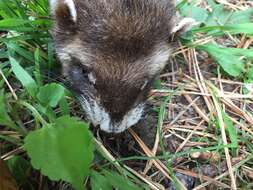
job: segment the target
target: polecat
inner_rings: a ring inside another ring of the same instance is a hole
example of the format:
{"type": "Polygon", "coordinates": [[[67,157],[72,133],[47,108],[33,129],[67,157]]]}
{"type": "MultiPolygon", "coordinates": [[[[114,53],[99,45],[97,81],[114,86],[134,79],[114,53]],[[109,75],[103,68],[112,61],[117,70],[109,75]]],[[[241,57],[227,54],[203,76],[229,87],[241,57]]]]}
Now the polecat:
{"type": "Polygon", "coordinates": [[[55,21],[53,32],[53,36],[55,43],[56,52],[63,66],[63,72],[71,84],[72,89],[76,92],[88,119],[95,125],[99,125],[102,130],[113,133],[119,133],[132,126],[138,122],[142,116],[146,99],[154,80],[164,68],[173,49],[169,42],[171,34],[183,29],[191,23],[191,19],[178,21],[176,17],[175,2],[168,0],[50,0],[51,11],[55,21]]]}

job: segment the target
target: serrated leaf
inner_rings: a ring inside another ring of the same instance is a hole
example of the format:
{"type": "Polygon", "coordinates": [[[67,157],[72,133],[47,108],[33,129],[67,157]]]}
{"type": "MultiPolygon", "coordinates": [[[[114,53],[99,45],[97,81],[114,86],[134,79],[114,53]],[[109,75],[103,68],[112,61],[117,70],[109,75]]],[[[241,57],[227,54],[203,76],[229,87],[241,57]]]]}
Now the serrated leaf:
{"type": "Polygon", "coordinates": [[[246,10],[242,11],[232,11],[225,9],[225,7],[224,5],[216,4],[216,5],[212,7],[212,11],[209,15],[208,20],[207,18],[206,25],[209,26],[215,26],[219,25],[221,26],[231,24],[236,24],[240,23],[241,24],[246,23],[250,23],[251,22],[251,18],[253,15],[253,10],[251,9],[246,10]]]}
{"type": "Polygon", "coordinates": [[[35,97],[38,88],[36,83],[32,77],[26,72],[14,58],[10,57],[9,57],[12,68],[13,71],[18,80],[19,80],[26,89],[31,96],[34,97],[35,97]]]}
{"type": "Polygon", "coordinates": [[[240,24],[244,23],[248,23],[252,22],[253,10],[253,9],[246,9],[248,10],[238,11],[234,12],[230,18],[229,23],[234,24],[240,23],[240,24]]]}
{"type": "Polygon", "coordinates": [[[237,56],[232,53],[229,48],[225,48],[212,44],[207,44],[205,45],[201,45],[197,47],[197,48],[205,51],[215,59],[215,60],[224,70],[226,72],[230,75],[235,77],[241,75],[244,70],[244,63],[240,58],[240,56],[237,56]]]}
{"type": "Polygon", "coordinates": [[[181,15],[185,17],[189,17],[193,18],[198,22],[204,23],[206,20],[208,16],[208,11],[202,8],[196,6],[192,3],[185,3],[182,7],[181,5],[179,12],[180,10],[181,15]]]}
{"type": "Polygon", "coordinates": [[[53,83],[52,83],[44,86],[39,89],[39,92],[37,96],[38,100],[44,105],[47,105],[54,108],[55,107],[57,106],[59,102],[64,96],[65,88],[59,84],[53,83]]]}
{"type": "Polygon", "coordinates": [[[217,4],[213,1],[208,1],[208,4],[212,7],[212,11],[210,12],[205,9],[198,7],[194,6],[195,1],[194,1],[184,6],[185,10],[183,8],[183,15],[184,15],[188,12],[188,17],[189,15],[190,17],[189,12],[195,12],[196,15],[192,14],[192,17],[196,20],[200,22],[204,23],[204,27],[199,28],[191,30],[194,32],[208,32],[210,36],[211,35],[222,35],[226,32],[230,33],[231,34],[237,34],[242,33],[250,35],[253,34],[252,23],[253,9],[249,9],[241,11],[230,11],[226,9],[224,5],[218,4],[217,4]],[[198,15],[199,13],[199,16],[195,16],[198,15]],[[193,10],[196,9],[195,11],[193,10]]]}
{"type": "Polygon", "coordinates": [[[94,170],[91,174],[91,184],[92,190],[112,190],[113,188],[113,187],[106,178],[106,177],[102,175],[95,171],[94,170]]]}
{"type": "Polygon", "coordinates": [[[41,170],[42,174],[46,175],[52,180],[63,180],[72,184],[75,188],[79,190],[83,189],[82,184],[85,176],[89,175],[89,168],[93,158],[93,147],[92,136],[88,130],[87,125],[75,118],[72,118],[68,116],[64,116],[56,120],[55,125],[48,125],[38,130],[32,132],[25,138],[25,142],[24,146],[28,154],[31,159],[31,162],[34,168],[41,170]]]}

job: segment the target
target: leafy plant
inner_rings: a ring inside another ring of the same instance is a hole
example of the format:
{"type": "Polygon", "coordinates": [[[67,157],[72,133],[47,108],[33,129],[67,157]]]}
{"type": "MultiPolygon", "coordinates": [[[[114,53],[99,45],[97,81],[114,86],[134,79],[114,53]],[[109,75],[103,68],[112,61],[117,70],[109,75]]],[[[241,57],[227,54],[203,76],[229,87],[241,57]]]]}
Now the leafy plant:
{"type": "MultiPolygon", "coordinates": [[[[47,0],[22,1],[16,0],[5,1],[0,0],[0,29],[0,33],[3,37],[0,40],[0,77],[0,87],[5,88],[6,83],[11,91],[7,92],[3,89],[0,90],[0,125],[7,127],[10,130],[16,131],[19,135],[17,138],[1,135],[0,138],[13,144],[23,147],[30,159],[33,167],[52,180],[58,181],[61,180],[72,184],[75,189],[83,190],[85,178],[91,177],[93,182],[93,177],[103,176],[110,181],[112,188],[123,184],[126,189],[139,189],[131,181],[125,182],[126,176],[122,176],[116,172],[102,169],[103,173],[96,172],[91,168],[95,149],[92,135],[87,124],[77,117],[71,116],[71,108],[69,105],[69,99],[73,99],[72,95],[62,84],[55,82],[50,82],[51,78],[47,75],[51,69],[55,69],[55,60],[53,56],[53,51],[52,40],[49,34],[49,30],[51,26],[51,21],[48,15],[48,5],[47,0]],[[114,177],[117,177],[118,182],[112,183],[114,177]],[[31,123],[31,125],[24,126],[25,122],[31,123]],[[12,88],[18,89],[16,92],[12,88]]],[[[10,160],[9,165],[18,181],[25,181],[21,185],[27,189],[34,189],[25,182],[26,176],[21,173],[30,168],[24,159],[18,157],[10,160]],[[17,163],[21,163],[20,168],[17,167],[17,163]]]]}
{"type": "MultiPolygon", "coordinates": [[[[9,131],[11,135],[0,134],[0,140],[7,144],[6,149],[13,147],[26,152],[9,159],[8,164],[19,185],[27,190],[34,189],[28,179],[33,167],[52,180],[70,182],[77,190],[82,189],[86,186],[96,190],[103,189],[107,190],[115,188],[124,190],[137,189],[150,189],[145,185],[138,178],[131,175],[119,164],[107,159],[100,148],[94,145],[95,140],[89,130],[88,124],[77,117],[70,103],[74,103],[74,96],[56,79],[51,77],[51,71],[56,69],[57,63],[54,57],[53,44],[49,31],[52,25],[49,15],[48,0],[32,0],[28,1],[14,0],[0,0],[0,123],[0,128],[9,131]],[[102,157],[103,165],[97,162],[96,157],[102,157]],[[30,158],[31,164],[27,162],[30,158]]],[[[190,1],[183,0],[178,6],[181,15],[192,17],[202,24],[192,29],[186,45],[208,53],[213,59],[230,77],[236,77],[245,83],[245,93],[251,93],[253,80],[253,67],[252,63],[253,49],[234,48],[233,43],[228,47],[218,45],[213,43],[203,44],[193,44],[199,35],[218,37],[229,35],[239,35],[243,33],[246,37],[253,34],[253,27],[251,20],[253,9],[242,11],[227,11],[224,6],[212,0],[207,0],[213,11],[211,12],[205,8],[199,6],[195,6],[197,1],[190,1]]],[[[226,132],[230,141],[229,147],[237,151],[241,145],[238,141],[242,136],[234,127],[228,113],[223,107],[217,106],[221,112],[223,120],[226,126],[226,132]]],[[[169,156],[174,157],[190,154],[194,150],[182,152],[171,155],[167,154],[163,141],[164,135],[161,127],[159,127],[160,144],[165,162],[168,166],[171,160],[167,159],[169,156]]],[[[159,125],[164,119],[170,97],[167,97],[161,107],[158,115],[159,125]]],[[[245,143],[247,148],[252,151],[251,139],[247,135],[240,141],[245,143]]],[[[204,148],[200,151],[221,149],[225,147],[219,144],[212,147],[204,148]]],[[[157,90],[161,89],[163,84],[162,80],[157,80],[155,86],[157,90]]],[[[221,104],[219,100],[215,95],[214,100],[217,104],[221,104]]],[[[174,177],[172,168],[170,175],[174,177]]]]}
{"type": "Polygon", "coordinates": [[[24,146],[28,154],[31,158],[31,161],[34,168],[41,170],[42,174],[46,175],[52,180],[63,180],[72,184],[75,188],[80,190],[83,189],[83,183],[84,177],[88,176],[90,167],[93,157],[93,149],[92,136],[88,130],[88,126],[84,123],[75,118],[71,118],[68,116],[57,118],[54,124],[48,124],[44,126],[40,129],[32,132],[25,138],[25,142],[24,146]]]}
{"type": "MultiPolygon", "coordinates": [[[[190,32],[195,33],[206,33],[213,36],[219,35],[234,34],[242,34],[253,35],[253,26],[251,21],[253,14],[253,10],[249,9],[241,11],[230,11],[226,10],[224,5],[215,3],[213,0],[209,0],[208,2],[212,10],[213,11],[209,11],[201,7],[196,6],[196,1],[188,2],[185,1],[179,8],[180,13],[184,16],[192,17],[201,24],[200,27],[196,27],[190,32]]],[[[206,44],[202,45],[193,46],[199,49],[205,51],[222,67],[225,72],[231,76],[236,77],[242,76],[243,73],[245,78],[249,77],[251,74],[252,65],[248,66],[247,67],[247,63],[251,61],[253,57],[253,49],[245,49],[226,47],[214,44],[206,44]]],[[[190,41],[194,39],[194,35],[191,35],[190,41]]],[[[187,45],[192,46],[192,44],[190,43],[187,45]]]]}
{"type": "Polygon", "coordinates": [[[101,189],[106,190],[110,190],[114,188],[120,189],[123,190],[132,190],[132,189],[136,190],[140,190],[141,188],[138,187],[132,183],[132,182],[120,175],[115,172],[107,171],[108,170],[104,170],[100,173],[99,173],[95,171],[92,172],[91,177],[91,182],[92,190],[99,190],[101,189]]]}

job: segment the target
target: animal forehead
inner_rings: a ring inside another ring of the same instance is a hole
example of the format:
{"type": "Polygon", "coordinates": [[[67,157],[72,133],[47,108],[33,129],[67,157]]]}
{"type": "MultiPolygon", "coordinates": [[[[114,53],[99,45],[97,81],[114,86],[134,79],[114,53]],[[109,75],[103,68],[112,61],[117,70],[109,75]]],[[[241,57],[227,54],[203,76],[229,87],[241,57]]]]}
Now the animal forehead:
{"type": "Polygon", "coordinates": [[[98,81],[99,83],[99,81],[103,82],[105,86],[112,85],[118,88],[123,86],[126,87],[132,87],[130,86],[136,87],[140,85],[145,80],[147,73],[148,72],[146,67],[143,63],[138,65],[134,63],[120,62],[113,62],[115,61],[105,63],[103,60],[102,62],[96,63],[96,65],[93,69],[93,70],[98,81]]]}
{"type": "MultiPolygon", "coordinates": [[[[174,0],[94,0],[75,0],[76,8],[84,12],[83,13],[83,14],[87,13],[91,13],[98,15],[106,15],[110,16],[114,14],[121,15],[143,15],[148,14],[148,15],[157,13],[163,11],[168,13],[168,15],[172,15],[173,14],[175,9],[174,0]]],[[[72,0],[68,0],[66,1],[70,1],[72,0]]],[[[92,14],[91,15],[88,16],[92,16],[92,14]]]]}
{"type": "Polygon", "coordinates": [[[119,51],[126,48],[129,52],[134,51],[140,51],[145,49],[140,47],[149,47],[154,43],[166,39],[170,33],[171,27],[171,20],[173,13],[173,6],[170,6],[171,3],[164,4],[159,0],[113,0],[113,3],[109,0],[103,0],[102,3],[99,1],[91,1],[80,1],[82,9],[78,11],[81,19],[78,20],[79,31],[81,40],[89,43],[92,47],[97,49],[119,51]]]}

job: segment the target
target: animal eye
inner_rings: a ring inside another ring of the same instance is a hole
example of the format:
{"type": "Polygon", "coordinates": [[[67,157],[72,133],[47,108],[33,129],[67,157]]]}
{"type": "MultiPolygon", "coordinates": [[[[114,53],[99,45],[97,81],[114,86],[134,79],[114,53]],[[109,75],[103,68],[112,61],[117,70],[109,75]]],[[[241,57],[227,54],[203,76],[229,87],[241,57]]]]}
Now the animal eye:
{"type": "Polygon", "coordinates": [[[75,78],[78,80],[85,81],[89,82],[94,85],[96,81],[96,80],[93,74],[92,73],[91,68],[90,68],[87,66],[83,64],[81,64],[81,61],[74,57],[72,57],[72,61],[74,64],[75,65],[73,71],[72,69],[72,73],[75,73],[75,78]]]}
{"type": "Polygon", "coordinates": [[[91,71],[90,72],[87,68],[83,68],[82,66],[82,76],[86,79],[92,84],[94,85],[96,82],[96,80],[94,76],[91,71]]]}
{"type": "Polygon", "coordinates": [[[90,72],[88,68],[84,66],[80,66],[80,70],[82,74],[84,77],[88,77],[88,75],[90,72]]]}
{"type": "Polygon", "coordinates": [[[81,72],[82,78],[83,78],[90,81],[93,85],[94,83],[94,78],[89,68],[83,65],[82,65],[79,67],[80,71],[78,72],[81,72]]]}

